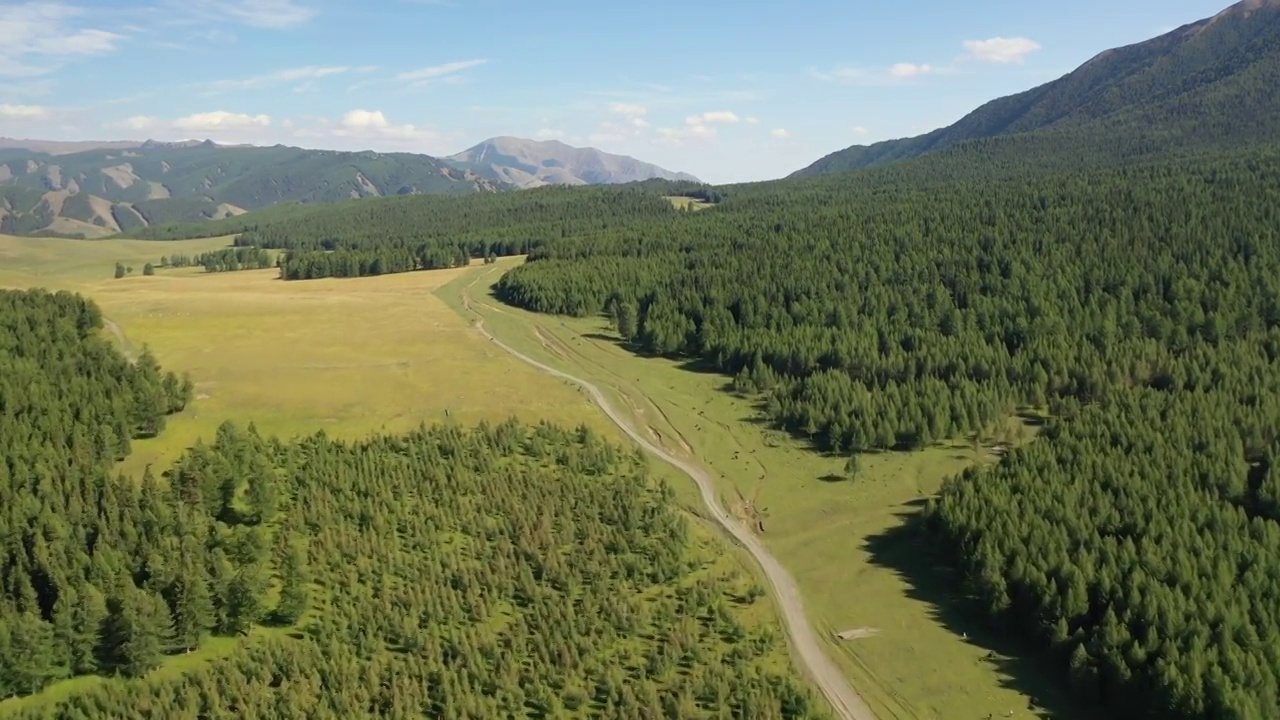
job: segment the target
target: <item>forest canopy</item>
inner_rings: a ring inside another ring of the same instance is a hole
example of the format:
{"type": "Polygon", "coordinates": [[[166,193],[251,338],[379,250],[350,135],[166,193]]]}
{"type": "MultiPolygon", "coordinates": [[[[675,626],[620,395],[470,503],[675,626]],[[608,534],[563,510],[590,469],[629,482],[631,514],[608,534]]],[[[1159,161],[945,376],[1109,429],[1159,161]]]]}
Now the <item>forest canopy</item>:
{"type": "Polygon", "coordinates": [[[1280,411],[1280,153],[1273,149],[967,182],[871,184],[856,174],[750,192],[744,188],[715,210],[680,217],[678,223],[606,236],[567,238],[539,249],[495,287],[502,300],[531,310],[585,316],[604,313],[633,348],[645,353],[699,358],[727,375],[777,423],[839,453],[919,448],[941,439],[980,433],[1022,408],[1048,409],[1052,419],[1042,438],[988,470],[973,470],[950,482],[927,513],[927,527],[995,627],[1051,651],[1077,692],[1127,717],[1268,719],[1280,713],[1280,623],[1273,600],[1280,592],[1280,488],[1276,426],[1280,411]]]}

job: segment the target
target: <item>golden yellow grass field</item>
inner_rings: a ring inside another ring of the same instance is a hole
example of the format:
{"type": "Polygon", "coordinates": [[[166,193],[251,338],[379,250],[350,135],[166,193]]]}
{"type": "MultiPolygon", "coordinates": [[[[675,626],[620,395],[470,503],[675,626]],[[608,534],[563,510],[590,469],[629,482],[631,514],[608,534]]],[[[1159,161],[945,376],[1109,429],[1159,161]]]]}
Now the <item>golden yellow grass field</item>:
{"type": "Polygon", "coordinates": [[[433,294],[437,288],[470,270],[462,269],[367,278],[288,282],[277,280],[277,270],[206,273],[199,269],[158,270],[156,276],[140,276],[142,265],[168,254],[191,254],[226,245],[226,239],[173,242],[51,240],[0,236],[0,286],[40,286],[84,292],[98,302],[107,318],[117,324],[135,351],[146,343],[165,368],[192,374],[198,397],[187,411],[171,419],[158,439],[137,442],[122,470],[137,473],[148,462],[160,469],[199,437],[210,437],[221,421],[255,422],[261,432],[289,437],[319,430],[350,437],[381,429],[400,430],[449,418],[468,425],[481,420],[500,421],[513,415],[532,423],[540,419],[570,425],[584,422],[616,438],[615,430],[578,391],[507,356],[469,329],[466,321],[433,294]],[[118,280],[112,277],[116,260],[133,265],[135,274],[118,280]]]}

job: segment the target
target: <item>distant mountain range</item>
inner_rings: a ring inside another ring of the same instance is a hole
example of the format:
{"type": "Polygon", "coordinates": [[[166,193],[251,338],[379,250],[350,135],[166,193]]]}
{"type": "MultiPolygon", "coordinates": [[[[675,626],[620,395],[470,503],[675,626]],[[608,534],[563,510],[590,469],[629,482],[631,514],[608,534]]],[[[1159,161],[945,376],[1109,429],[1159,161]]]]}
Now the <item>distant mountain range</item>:
{"type": "Polygon", "coordinates": [[[217,219],[288,201],[319,203],[373,196],[512,190],[550,184],[604,184],[656,178],[694,180],[692,176],[671,172],[627,157],[550,142],[503,138],[495,138],[448,159],[407,153],[345,152],[284,147],[222,146],[209,141],[161,142],[65,142],[0,138],[0,233],[100,237],[151,225],[217,219]]]}
{"type": "Polygon", "coordinates": [[[576,148],[558,141],[536,141],[510,137],[497,137],[485,141],[463,152],[444,158],[449,162],[490,181],[520,188],[529,188],[547,185],[585,185],[616,184],[654,179],[677,180],[699,182],[697,178],[686,173],[674,172],[625,156],[610,154],[591,148],[576,148]]]}
{"type": "MultiPolygon", "coordinates": [[[[1244,0],[1214,16],[1181,27],[1151,40],[1103,52],[1066,76],[1027,91],[986,103],[950,126],[920,136],[850,147],[827,156],[790,176],[805,177],[872,167],[901,161],[976,140],[1038,134],[1064,148],[1085,135],[1100,140],[1124,135],[1141,139],[1148,153],[1235,140],[1239,137],[1278,139],[1280,110],[1280,0],[1244,0]]],[[[1049,146],[1044,143],[1026,143],[1040,152],[1049,146]]]]}

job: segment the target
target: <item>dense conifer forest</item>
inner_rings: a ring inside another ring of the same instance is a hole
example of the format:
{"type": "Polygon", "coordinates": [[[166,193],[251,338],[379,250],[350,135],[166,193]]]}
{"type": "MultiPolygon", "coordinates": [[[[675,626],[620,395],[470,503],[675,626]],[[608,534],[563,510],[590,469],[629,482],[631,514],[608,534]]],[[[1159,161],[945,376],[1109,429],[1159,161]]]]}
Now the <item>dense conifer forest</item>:
{"type": "MultiPolygon", "coordinates": [[[[1106,141],[1074,160],[1061,147],[1039,168],[1008,148],[1035,149],[1042,140],[1029,137],[976,142],[881,170],[820,179],[716,188],[717,208],[697,213],[677,213],[659,199],[674,189],[654,186],[465,198],[456,217],[438,215],[434,243],[462,236],[507,240],[530,258],[496,285],[501,300],[536,311],[584,316],[604,313],[637,352],[693,358],[724,373],[775,422],[838,454],[912,448],[988,430],[1020,409],[1034,408],[1052,418],[1041,440],[1012,454],[993,471],[974,471],[948,484],[924,523],[966,578],[966,586],[997,627],[1049,649],[1080,694],[1131,715],[1180,718],[1275,717],[1280,710],[1280,633],[1274,606],[1280,497],[1275,466],[1280,374],[1280,151],[1266,146],[1144,159],[1133,138],[1120,138],[1126,162],[1095,163],[1106,141]],[[597,218],[598,207],[626,197],[634,204],[597,218]],[[968,162],[986,152],[987,165],[968,162]]],[[[290,220],[242,241],[325,251],[359,275],[361,259],[404,246],[382,242],[373,215],[341,226],[338,215],[315,214],[310,225],[290,220]]],[[[417,198],[386,202],[399,226],[412,227],[427,205],[417,198]]]]}
{"type": "Polygon", "coordinates": [[[77,296],[39,292],[0,294],[0,579],[0,699],[31,694],[62,678],[90,674],[117,675],[125,680],[90,686],[9,712],[15,718],[252,717],[352,718],[654,717],[822,718],[818,701],[777,664],[785,656],[781,636],[773,628],[744,626],[738,608],[760,601],[763,591],[695,546],[666,486],[649,478],[645,458],[602,441],[588,430],[506,424],[465,429],[450,425],[344,444],[320,434],[285,443],[224,422],[210,443],[195,445],[161,477],[121,478],[106,471],[133,437],[157,433],[164,414],[182,409],[191,385],[161,373],[147,354],[131,365],[98,335],[102,319],[95,305],[77,296]],[[182,673],[141,678],[171,655],[193,651],[212,635],[237,636],[267,625],[224,657],[182,673]]]}
{"type": "Polygon", "coordinates": [[[909,186],[859,185],[857,176],[790,187],[745,207],[738,192],[720,208],[686,217],[664,231],[563,240],[539,249],[497,285],[500,298],[533,310],[580,315],[607,313],[625,338],[640,352],[698,358],[734,377],[737,390],[755,396],[772,419],[837,453],[912,447],[984,430],[1024,407],[1048,408],[1053,419],[1041,440],[1014,452],[992,470],[969,472],[949,484],[928,513],[928,525],[997,629],[1050,647],[1079,693],[1131,716],[1198,719],[1275,717],[1280,710],[1280,618],[1274,610],[1280,587],[1280,488],[1276,468],[1280,384],[1280,154],[1270,150],[1046,175],[1033,179],[909,186]]]}
{"type": "MultiPolygon", "coordinates": [[[[0,650],[0,697],[35,692],[59,677],[101,671],[140,672],[154,664],[160,651],[161,635],[172,630],[163,592],[174,592],[171,576],[161,578],[153,564],[171,527],[155,515],[155,477],[144,478],[140,486],[132,480],[110,476],[106,468],[129,452],[131,438],[154,436],[164,428],[165,416],[181,410],[191,398],[191,382],[162,371],[148,351],[130,364],[99,334],[103,320],[96,305],[70,293],[0,291],[0,650]]],[[[203,538],[191,552],[204,556],[203,538]]]]}

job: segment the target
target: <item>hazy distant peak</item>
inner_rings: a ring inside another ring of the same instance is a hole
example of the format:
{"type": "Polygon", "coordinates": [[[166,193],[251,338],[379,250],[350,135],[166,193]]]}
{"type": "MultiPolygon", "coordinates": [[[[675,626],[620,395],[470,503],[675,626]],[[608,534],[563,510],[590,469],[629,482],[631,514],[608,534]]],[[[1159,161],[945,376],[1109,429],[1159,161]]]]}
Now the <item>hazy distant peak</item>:
{"type": "Polygon", "coordinates": [[[615,184],[654,179],[698,181],[695,177],[686,173],[675,172],[626,156],[607,153],[594,148],[573,147],[557,140],[534,140],[500,135],[484,141],[460,153],[450,156],[446,160],[472,170],[481,176],[522,188],[528,188],[546,185],[578,185],[615,184]]]}

